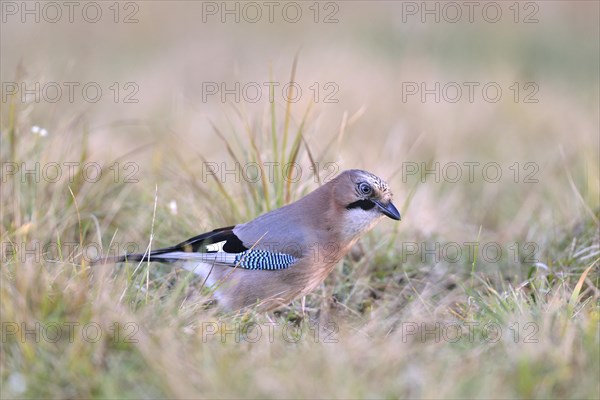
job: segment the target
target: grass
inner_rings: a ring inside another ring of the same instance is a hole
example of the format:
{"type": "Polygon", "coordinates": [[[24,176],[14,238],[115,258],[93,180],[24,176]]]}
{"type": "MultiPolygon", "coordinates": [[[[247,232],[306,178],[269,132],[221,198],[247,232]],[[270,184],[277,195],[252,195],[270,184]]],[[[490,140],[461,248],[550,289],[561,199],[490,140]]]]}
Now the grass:
{"type": "MultiPolygon", "coordinates": [[[[600,394],[600,322],[599,211],[593,199],[594,187],[581,195],[581,175],[570,175],[572,159],[564,161],[570,188],[565,195],[564,185],[547,185],[546,191],[498,201],[496,215],[489,215],[484,201],[497,195],[497,188],[473,185],[468,187],[428,186],[415,179],[405,182],[398,197],[404,221],[398,225],[386,224],[365,237],[317,291],[273,313],[219,314],[210,304],[210,291],[188,274],[165,265],[133,264],[91,268],[87,258],[95,249],[123,251],[124,243],[135,243],[142,249],[172,244],[212,227],[244,221],[299,198],[320,183],[327,171],[319,170],[335,147],[311,148],[309,137],[315,130],[311,105],[294,117],[292,104],[270,104],[266,114],[257,117],[234,107],[228,126],[213,124],[214,136],[221,140],[227,163],[256,164],[262,173],[234,184],[217,178],[199,181],[197,165],[175,156],[167,168],[139,172],[153,177],[157,184],[129,184],[109,173],[94,182],[86,180],[77,166],[72,181],[65,176],[55,182],[2,172],[2,258],[0,304],[2,324],[1,359],[1,398],[75,397],[80,398],[331,398],[597,398],[600,394]],[[438,216],[456,210],[458,224],[468,227],[459,236],[463,241],[517,243],[517,249],[491,261],[479,255],[452,260],[417,244],[454,243],[458,240],[440,223],[430,232],[413,220],[423,217],[424,196],[442,204],[438,216]],[[580,201],[579,217],[555,229],[552,208],[566,197],[580,201]],[[305,171],[321,171],[293,183],[279,168],[270,181],[264,168],[268,162],[299,163],[305,171]],[[465,214],[454,204],[468,204],[475,196],[481,201],[465,214]],[[546,204],[548,209],[529,213],[532,204],[546,204]],[[536,260],[530,260],[527,242],[534,247],[536,260]],[[177,213],[168,203],[177,198],[177,213]]],[[[91,131],[82,120],[70,121],[70,137],[31,136],[30,106],[11,102],[2,112],[2,165],[77,159],[80,166],[94,162],[89,144],[91,131]]],[[[345,117],[339,131],[326,140],[328,144],[341,143],[354,118],[345,117]]],[[[121,155],[100,165],[104,172],[128,157],[121,155]]],[[[204,153],[197,152],[197,159],[213,163],[204,153]]],[[[296,60],[289,81],[295,81],[296,60]]],[[[397,189],[398,176],[390,182],[397,189]]]]}

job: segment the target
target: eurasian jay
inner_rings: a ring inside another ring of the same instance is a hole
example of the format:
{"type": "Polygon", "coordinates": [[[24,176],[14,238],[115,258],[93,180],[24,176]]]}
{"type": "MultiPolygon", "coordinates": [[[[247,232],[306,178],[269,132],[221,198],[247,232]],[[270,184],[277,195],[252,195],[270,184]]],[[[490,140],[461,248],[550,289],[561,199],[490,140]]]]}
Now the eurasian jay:
{"type": "Polygon", "coordinates": [[[297,201],[264,214],[249,222],[219,229],[196,236],[174,246],[152,251],[146,254],[130,254],[102,262],[150,261],[168,263],[183,262],[182,267],[202,277],[207,287],[212,287],[219,306],[230,311],[258,305],[260,310],[269,310],[288,303],[293,299],[307,294],[324,281],[335,266],[363,234],[369,231],[384,216],[400,221],[400,213],[392,203],[392,194],[387,184],[376,176],[366,171],[354,169],[344,171],[333,179],[297,201]]]}

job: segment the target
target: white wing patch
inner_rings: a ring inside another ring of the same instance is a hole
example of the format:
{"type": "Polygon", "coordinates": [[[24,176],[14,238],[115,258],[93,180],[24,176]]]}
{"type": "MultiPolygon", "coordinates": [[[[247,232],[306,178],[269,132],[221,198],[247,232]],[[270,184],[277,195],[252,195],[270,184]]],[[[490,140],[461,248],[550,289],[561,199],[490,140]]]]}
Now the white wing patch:
{"type": "Polygon", "coordinates": [[[223,252],[223,247],[226,242],[226,240],[216,243],[212,244],[210,244],[206,246],[207,251],[223,252]]]}

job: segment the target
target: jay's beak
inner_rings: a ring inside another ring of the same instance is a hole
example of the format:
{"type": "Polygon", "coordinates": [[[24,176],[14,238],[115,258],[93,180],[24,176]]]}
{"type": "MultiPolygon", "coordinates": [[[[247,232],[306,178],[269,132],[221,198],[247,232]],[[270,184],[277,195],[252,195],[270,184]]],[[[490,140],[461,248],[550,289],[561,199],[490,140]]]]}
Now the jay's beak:
{"type": "Polygon", "coordinates": [[[401,216],[399,212],[396,207],[395,207],[391,201],[389,203],[384,205],[384,204],[378,201],[374,200],[372,200],[382,213],[388,217],[394,220],[401,220],[401,216]]]}

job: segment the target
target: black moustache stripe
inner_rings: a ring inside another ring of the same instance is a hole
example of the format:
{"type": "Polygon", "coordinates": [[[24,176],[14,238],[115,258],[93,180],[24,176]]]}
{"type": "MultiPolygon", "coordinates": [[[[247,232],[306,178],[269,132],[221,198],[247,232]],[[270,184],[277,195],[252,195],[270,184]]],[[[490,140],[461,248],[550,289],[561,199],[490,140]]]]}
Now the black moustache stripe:
{"type": "Polygon", "coordinates": [[[362,199],[364,200],[359,200],[352,203],[346,206],[346,209],[351,210],[349,209],[359,208],[363,210],[368,210],[372,209],[376,206],[375,205],[372,201],[367,199],[362,199]]]}

